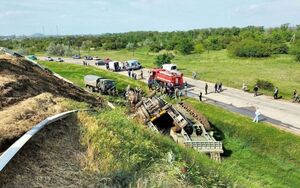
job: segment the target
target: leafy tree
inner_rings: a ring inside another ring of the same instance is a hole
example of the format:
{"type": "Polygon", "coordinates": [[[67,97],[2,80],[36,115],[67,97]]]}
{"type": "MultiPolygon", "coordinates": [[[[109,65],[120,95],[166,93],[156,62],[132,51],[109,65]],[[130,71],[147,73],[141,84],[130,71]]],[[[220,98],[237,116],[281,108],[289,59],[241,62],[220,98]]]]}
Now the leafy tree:
{"type": "Polygon", "coordinates": [[[154,43],[150,44],[149,49],[149,51],[153,52],[157,52],[156,53],[160,51],[161,49],[162,51],[162,45],[161,47],[160,43],[156,42],[152,42],[154,43]]]}
{"type": "Polygon", "coordinates": [[[93,42],[89,40],[85,40],[87,41],[83,41],[81,47],[83,49],[90,51],[90,48],[92,48],[93,42]]]}
{"type": "Polygon", "coordinates": [[[295,41],[297,42],[293,43],[290,49],[289,53],[295,55],[296,61],[299,61],[300,63],[300,41],[295,41]]]}
{"type": "Polygon", "coordinates": [[[204,52],[205,50],[202,44],[200,43],[198,43],[194,45],[194,49],[195,53],[196,53],[200,54],[204,52]]]}
{"type": "Polygon", "coordinates": [[[187,39],[182,39],[182,41],[181,39],[177,45],[176,45],[175,49],[181,53],[185,55],[189,54],[194,50],[194,46],[193,42],[187,39]]]}
{"type": "Polygon", "coordinates": [[[271,55],[270,51],[267,45],[267,44],[262,43],[255,41],[251,39],[247,39],[240,42],[238,42],[232,43],[228,49],[229,52],[234,55],[240,57],[267,57],[271,55]]]}
{"type": "Polygon", "coordinates": [[[126,45],[126,49],[129,51],[132,51],[134,57],[134,52],[136,48],[135,44],[130,42],[126,45]]]}
{"type": "Polygon", "coordinates": [[[169,53],[165,53],[163,54],[157,55],[155,59],[155,63],[157,67],[161,67],[164,63],[165,64],[171,63],[171,60],[175,57],[171,54],[169,53]]]}

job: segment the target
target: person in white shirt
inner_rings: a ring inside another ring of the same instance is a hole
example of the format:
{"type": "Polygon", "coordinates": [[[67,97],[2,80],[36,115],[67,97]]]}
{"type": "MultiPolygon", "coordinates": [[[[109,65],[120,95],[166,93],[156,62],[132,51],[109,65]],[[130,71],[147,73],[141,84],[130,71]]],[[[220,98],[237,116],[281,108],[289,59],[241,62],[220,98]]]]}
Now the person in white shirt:
{"type": "Polygon", "coordinates": [[[261,113],[258,108],[257,108],[255,112],[255,118],[254,116],[253,122],[254,122],[258,123],[260,119],[261,113]]]}

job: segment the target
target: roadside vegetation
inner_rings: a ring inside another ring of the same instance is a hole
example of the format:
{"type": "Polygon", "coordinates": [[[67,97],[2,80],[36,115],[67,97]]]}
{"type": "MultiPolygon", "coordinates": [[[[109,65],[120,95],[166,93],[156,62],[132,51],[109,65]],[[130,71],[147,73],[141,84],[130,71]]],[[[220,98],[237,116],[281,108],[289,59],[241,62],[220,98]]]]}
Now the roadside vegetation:
{"type": "MultiPolygon", "coordinates": [[[[249,118],[232,113],[211,105],[202,103],[192,99],[184,99],[190,104],[205,115],[213,126],[217,128],[221,136],[225,151],[221,165],[211,161],[207,157],[192,150],[186,149],[173,143],[171,139],[151,133],[138,123],[128,118],[127,111],[122,107],[115,110],[105,110],[100,112],[100,114],[81,114],[79,118],[83,124],[86,137],[83,137],[83,143],[88,146],[87,161],[85,164],[89,170],[102,172],[113,180],[119,183],[121,181],[133,185],[139,183],[152,182],[152,180],[162,180],[163,185],[178,186],[178,185],[191,186],[198,184],[205,186],[268,187],[297,187],[300,183],[299,175],[300,173],[300,138],[292,134],[277,129],[266,123],[254,124],[249,118]],[[174,163],[171,166],[166,157],[171,150],[175,157],[174,163]],[[182,167],[187,167],[187,173],[183,173],[179,172],[182,167]],[[134,170],[138,172],[136,176],[130,176],[134,170]]],[[[74,79],[68,70],[77,68],[77,74],[86,74],[87,71],[98,71],[98,69],[91,67],[84,67],[79,65],[56,63],[42,63],[47,67],[79,85],[82,78],[74,79]]],[[[126,77],[118,82],[134,82],[141,86],[146,84],[144,84],[126,77]]],[[[115,73],[109,72],[112,79],[120,76],[115,73]]],[[[154,182],[153,186],[159,186],[158,181],[154,182]]]]}

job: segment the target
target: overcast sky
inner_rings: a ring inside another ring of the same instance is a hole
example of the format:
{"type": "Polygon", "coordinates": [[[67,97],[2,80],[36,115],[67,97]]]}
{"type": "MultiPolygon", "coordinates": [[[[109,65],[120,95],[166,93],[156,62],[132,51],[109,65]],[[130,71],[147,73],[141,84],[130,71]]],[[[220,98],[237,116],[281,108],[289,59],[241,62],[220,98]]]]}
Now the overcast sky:
{"type": "Polygon", "coordinates": [[[0,35],[10,35],[14,34],[21,35],[29,35],[35,33],[56,34],[58,29],[58,34],[98,34],[110,32],[119,32],[147,30],[169,31],[176,30],[186,30],[200,28],[242,26],[255,25],[268,27],[279,26],[284,23],[290,23],[293,25],[300,24],[300,0],[195,0],[0,0],[0,35]]]}

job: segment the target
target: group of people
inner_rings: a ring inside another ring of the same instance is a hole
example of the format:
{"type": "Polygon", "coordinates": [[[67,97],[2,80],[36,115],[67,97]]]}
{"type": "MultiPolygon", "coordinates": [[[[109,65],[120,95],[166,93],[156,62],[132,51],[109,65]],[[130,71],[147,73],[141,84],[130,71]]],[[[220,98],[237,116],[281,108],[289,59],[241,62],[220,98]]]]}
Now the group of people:
{"type": "Polygon", "coordinates": [[[87,63],[89,62],[84,61],[83,60],[83,65],[86,66],[90,65],[87,63]]]}
{"type": "Polygon", "coordinates": [[[223,91],[222,86],[222,82],[216,82],[214,87],[215,91],[215,93],[219,93],[223,91]]]}
{"type": "MultiPolygon", "coordinates": [[[[130,68],[128,71],[128,77],[132,77],[133,79],[137,80],[137,78],[138,74],[132,70],[130,68]]],[[[141,79],[145,78],[143,76],[143,70],[141,70],[139,77],[140,75],[140,79],[141,79]]]]}

